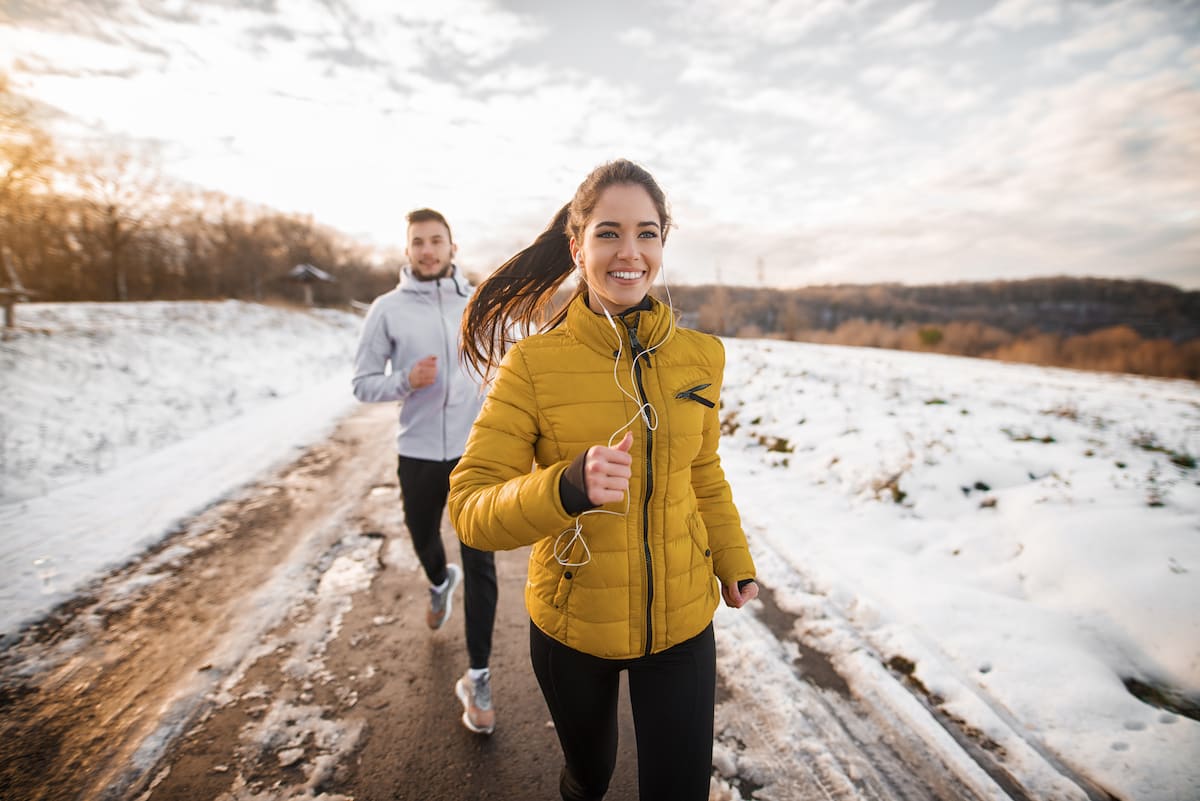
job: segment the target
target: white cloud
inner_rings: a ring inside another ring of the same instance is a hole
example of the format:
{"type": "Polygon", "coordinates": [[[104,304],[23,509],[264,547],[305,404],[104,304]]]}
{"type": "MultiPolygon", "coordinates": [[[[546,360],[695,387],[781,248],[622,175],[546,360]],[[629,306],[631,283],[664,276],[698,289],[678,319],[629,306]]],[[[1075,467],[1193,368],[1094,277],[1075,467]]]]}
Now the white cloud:
{"type": "Polygon", "coordinates": [[[1042,25],[1052,25],[1059,22],[1062,15],[1057,0],[1001,0],[980,18],[982,23],[995,25],[1010,30],[1019,30],[1042,25]]]}
{"type": "Polygon", "coordinates": [[[1109,63],[1109,69],[1122,75],[1136,75],[1154,71],[1162,67],[1174,53],[1180,50],[1184,44],[1181,38],[1172,34],[1152,38],[1140,45],[1116,54],[1109,63]]]}
{"type": "Polygon", "coordinates": [[[924,0],[921,2],[911,3],[884,20],[867,35],[867,41],[880,42],[893,47],[926,47],[945,43],[957,35],[963,26],[953,21],[937,21],[932,18],[935,4],[932,0],[924,0]]]}
{"type": "Polygon", "coordinates": [[[856,17],[859,12],[856,4],[847,0],[744,0],[738,3],[729,3],[722,0],[670,0],[668,15],[675,15],[675,24],[687,32],[689,39],[695,39],[707,45],[741,52],[752,52],[761,44],[782,45],[795,44],[817,33],[824,33],[838,25],[856,17]]]}
{"type": "Polygon", "coordinates": [[[1085,25],[1076,33],[1067,37],[1059,47],[1060,52],[1075,57],[1138,45],[1145,35],[1164,25],[1165,19],[1162,13],[1141,3],[1127,1],[1120,3],[1104,4],[1093,9],[1080,7],[1085,25]]]}
{"type": "Polygon", "coordinates": [[[399,12],[394,4],[380,3],[379,10],[392,9],[397,25],[388,26],[393,30],[415,25],[420,31],[422,44],[430,55],[448,48],[450,56],[461,59],[473,66],[482,66],[501,57],[515,45],[538,38],[546,33],[544,28],[527,17],[501,9],[494,0],[440,0],[435,4],[405,4],[399,12]]]}
{"type": "Polygon", "coordinates": [[[788,88],[766,87],[750,91],[732,93],[721,100],[723,105],[742,114],[752,114],[802,122],[815,129],[836,131],[841,135],[854,139],[871,138],[881,134],[882,122],[878,116],[852,98],[843,90],[831,90],[815,87],[798,86],[788,88]]]}
{"type": "Polygon", "coordinates": [[[744,82],[744,74],[739,68],[739,58],[736,54],[708,49],[684,47],[676,49],[676,53],[682,58],[684,62],[679,74],[679,81],[684,84],[690,84],[703,88],[734,89],[744,82]]]}
{"type": "Polygon", "coordinates": [[[863,83],[876,88],[879,99],[895,107],[919,114],[950,113],[966,112],[978,108],[987,98],[989,90],[986,86],[975,85],[969,88],[950,80],[944,71],[936,72],[928,68],[912,66],[896,67],[875,66],[866,70],[862,77],[863,83]]]}
{"type": "Polygon", "coordinates": [[[658,36],[652,31],[646,28],[637,27],[621,32],[618,36],[618,40],[623,43],[638,48],[653,48],[657,46],[658,42],[658,36]]]}

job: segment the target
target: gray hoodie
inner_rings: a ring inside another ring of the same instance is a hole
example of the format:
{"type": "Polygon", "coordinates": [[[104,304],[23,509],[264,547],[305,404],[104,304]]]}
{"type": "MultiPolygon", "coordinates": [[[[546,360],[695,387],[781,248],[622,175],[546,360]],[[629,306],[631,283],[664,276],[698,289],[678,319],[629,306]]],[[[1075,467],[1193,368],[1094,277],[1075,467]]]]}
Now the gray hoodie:
{"type": "Polygon", "coordinates": [[[478,379],[463,367],[459,358],[459,325],[473,287],[452,267],[449,277],[428,281],[416,280],[408,266],[403,267],[398,287],[374,300],[365,319],[356,355],[353,385],[355,397],[364,402],[400,401],[397,452],[404,457],[442,461],[461,457],[469,431],[481,407],[484,393],[478,379]],[[437,376],[433,384],[414,390],[409,383],[408,375],[415,362],[429,355],[437,355],[437,376]],[[391,373],[384,371],[390,361],[391,373]]]}

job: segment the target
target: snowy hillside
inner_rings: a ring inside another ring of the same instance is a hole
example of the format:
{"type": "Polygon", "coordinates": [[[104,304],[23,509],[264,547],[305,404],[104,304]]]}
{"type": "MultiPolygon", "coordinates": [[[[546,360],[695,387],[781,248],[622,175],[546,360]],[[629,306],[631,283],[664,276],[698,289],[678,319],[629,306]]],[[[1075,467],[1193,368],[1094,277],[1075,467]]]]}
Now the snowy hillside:
{"type": "MultiPolygon", "coordinates": [[[[728,340],[722,457],[753,541],[761,547],[760,569],[782,605],[800,613],[819,595],[844,618],[811,621],[807,636],[824,650],[844,655],[840,667],[852,671],[860,639],[935,700],[935,704],[981,733],[1034,775],[1049,755],[1124,799],[1200,798],[1200,723],[1139,701],[1125,685],[1152,687],[1197,715],[1200,705],[1200,474],[1200,387],[1192,384],[891,351],[728,340]],[[1025,742],[1028,737],[1051,752],[1045,756],[1025,742]]],[[[1048,785],[1046,797],[1065,797],[1048,785]]]]}
{"type": "Polygon", "coordinates": [[[233,302],[27,304],[19,307],[20,331],[0,344],[0,376],[7,396],[0,412],[0,504],[38,496],[58,487],[98,475],[233,418],[266,401],[293,395],[336,375],[346,376],[359,320],[353,315],[327,310],[300,312],[284,308],[233,302]]]}
{"type": "MultiPolygon", "coordinates": [[[[1085,798],[1082,790],[1062,778],[1060,767],[1123,799],[1200,798],[1200,616],[1200,389],[1195,384],[1063,371],[912,353],[729,339],[721,452],[764,582],[780,608],[796,618],[806,642],[826,652],[858,692],[873,686],[882,703],[905,704],[901,681],[939,713],[976,732],[1040,798],[1085,798]]],[[[19,308],[23,329],[0,346],[0,636],[41,614],[92,577],[157,541],[179,521],[324,435],[353,403],[348,379],[359,318],[335,312],[308,312],[232,303],[26,305],[19,308]]],[[[717,617],[719,645],[752,654],[758,630],[723,610],[717,617]]],[[[787,691],[766,681],[759,693],[783,711],[791,704],[787,691]]],[[[752,769],[756,754],[729,755],[721,746],[717,755],[752,769]]],[[[796,732],[795,753],[816,753],[796,732]]]]}
{"type": "Polygon", "coordinates": [[[330,310],[303,311],[230,301],[220,303],[30,304],[19,307],[21,328],[0,342],[0,529],[0,636],[50,609],[94,577],[158,541],[179,522],[325,436],[339,415],[355,405],[349,387],[359,317],[330,310]]]}

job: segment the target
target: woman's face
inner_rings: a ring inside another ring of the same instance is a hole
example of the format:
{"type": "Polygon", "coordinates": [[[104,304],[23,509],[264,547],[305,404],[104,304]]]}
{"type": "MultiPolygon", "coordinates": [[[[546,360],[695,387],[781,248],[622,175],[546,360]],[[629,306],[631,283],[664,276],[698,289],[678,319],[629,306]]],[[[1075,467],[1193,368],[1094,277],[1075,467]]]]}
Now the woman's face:
{"type": "Polygon", "coordinates": [[[602,313],[607,306],[609,313],[617,313],[639,303],[647,293],[661,266],[663,245],[660,216],[647,190],[638,184],[617,184],[603,190],[579,241],[572,237],[571,244],[572,256],[581,264],[589,288],[588,301],[593,312],[602,313]]]}

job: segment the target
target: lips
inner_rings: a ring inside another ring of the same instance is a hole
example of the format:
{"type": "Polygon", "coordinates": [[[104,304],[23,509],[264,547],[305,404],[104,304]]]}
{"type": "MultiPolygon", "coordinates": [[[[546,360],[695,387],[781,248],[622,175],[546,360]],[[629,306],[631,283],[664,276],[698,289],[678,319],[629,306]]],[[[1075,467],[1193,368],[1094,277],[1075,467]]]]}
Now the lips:
{"type": "Polygon", "coordinates": [[[608,274],[612,277],[621,280],[631,281],[638,280],[643,277],[645,273],[642,271],[613,271],[608,274]]]}

